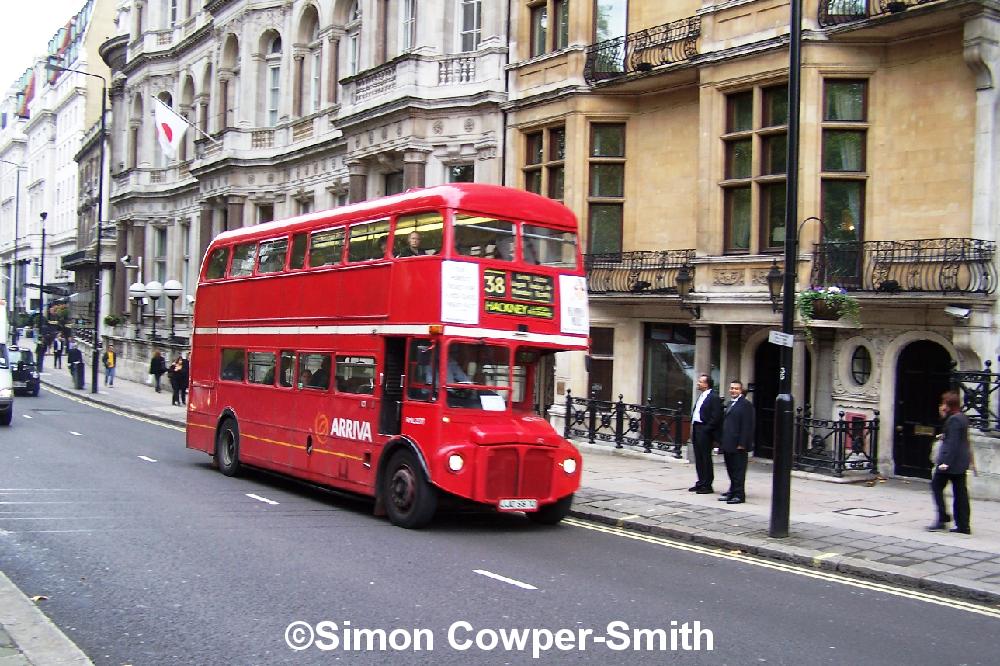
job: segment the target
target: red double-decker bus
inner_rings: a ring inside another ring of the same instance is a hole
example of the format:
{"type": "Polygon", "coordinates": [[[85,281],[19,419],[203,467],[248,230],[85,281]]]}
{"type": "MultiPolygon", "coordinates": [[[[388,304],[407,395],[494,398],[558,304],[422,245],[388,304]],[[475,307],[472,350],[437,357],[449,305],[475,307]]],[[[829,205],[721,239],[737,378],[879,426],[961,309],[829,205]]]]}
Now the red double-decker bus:
{"type": "Polygon", "coordinates": [[[538,388],[555,352],[587,349],[589,328],[586,289],[574,215],[559,203],[523,191],[481,184],[453,184],[222,233],[208,246],[196,295],[186,446],[212,454],[221,472],[234,476],[243,464],[268,469],[330,487],[376,497],[375,509],[403,528],[427,524],[444,494],[510,511],[525,511],[535,522],[556,523],[567,514],[581,477],[580,453],[536,413],[538,388]]]}

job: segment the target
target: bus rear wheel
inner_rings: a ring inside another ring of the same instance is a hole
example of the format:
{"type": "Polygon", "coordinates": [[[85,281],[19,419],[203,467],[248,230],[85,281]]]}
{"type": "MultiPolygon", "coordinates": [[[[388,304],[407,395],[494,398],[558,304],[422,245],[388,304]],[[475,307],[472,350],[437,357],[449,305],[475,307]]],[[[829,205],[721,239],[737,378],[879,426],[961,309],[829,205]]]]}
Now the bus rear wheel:
{"type": "Polygon", "coordinates": [[[527,513],[527,517],[533,522],[537,524],[550,525],[554,525],[560,522],[569,514],[573,499],[572,494],[553,503],[540,507],[538,511],[527,513]]]}
{"type": "Polygon", "coordinates": [[[382,491],[384,504],[389,518],[393,525],[405,528],[417,528],[425,526],[432,519],[437,507],[438,498],[436,489],[425,479],[415,455],[411,451],[403,449],[393,454],[389,461],[384,474],[382,491]]]}
{"type": "Polygon", "coordinates": [[[239,460],[239,427],[234,419],[228,418],[223,422],[218,431],[216,441],[215,460],[219,470],[225,475],[231,477],[238,475],[241,468],[239,460]]]}

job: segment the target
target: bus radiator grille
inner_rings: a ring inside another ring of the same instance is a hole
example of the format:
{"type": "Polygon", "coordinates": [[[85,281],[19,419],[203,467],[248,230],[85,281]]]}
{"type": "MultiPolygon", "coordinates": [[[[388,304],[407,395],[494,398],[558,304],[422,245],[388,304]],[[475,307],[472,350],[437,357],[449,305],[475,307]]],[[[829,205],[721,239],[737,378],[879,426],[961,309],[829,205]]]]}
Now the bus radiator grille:
{"type": "Polygon", "coordinates": [[[504,498],[518,498],[517,490],[518,486],[518,455],[516,449],[496,449],[491,451],[487,462],[486,483],[486,500],[496,500],[504,498]]]}
{"type": "Polygon", "coordinates": [[[550,496],[553,468],[553,462],[549,451],[529,450],[523,453],[523,460],[515,448],[498,448],[490,452],[487,462],[486,481],[486,497],[487,501],[509,498],[543,498],[550,496]]]}
{"type": "Polygon", "coordinates": [[[553,461],[548,451],[528,450],[525,455],[524,463],[521,478],[521,497],[532,498],[542,498],[549,497],[551,493],[551,485],[553,470],[553,461]]]}

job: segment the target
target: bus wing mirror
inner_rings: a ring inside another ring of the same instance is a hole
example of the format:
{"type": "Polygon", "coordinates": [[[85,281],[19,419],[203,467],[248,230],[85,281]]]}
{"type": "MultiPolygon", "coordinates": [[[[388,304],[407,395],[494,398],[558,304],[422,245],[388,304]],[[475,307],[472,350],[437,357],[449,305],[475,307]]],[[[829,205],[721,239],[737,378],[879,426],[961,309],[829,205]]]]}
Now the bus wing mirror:
{"type": "Polygon", "coordinates": [[[585,354],[585,368],[588,373],[592,372],[591,371],[592,359],[591,355],[587,354],[586,356],[585,354]]]}

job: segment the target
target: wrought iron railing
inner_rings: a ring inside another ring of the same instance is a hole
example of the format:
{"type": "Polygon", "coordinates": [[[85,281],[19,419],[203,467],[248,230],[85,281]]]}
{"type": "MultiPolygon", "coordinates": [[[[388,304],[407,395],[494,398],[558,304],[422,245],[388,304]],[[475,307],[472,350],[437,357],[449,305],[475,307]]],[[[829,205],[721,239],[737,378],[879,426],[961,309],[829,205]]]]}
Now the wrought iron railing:
{"type": "Polygon", "coordinates": [[[879,421],[879,410],[874,410],[874,419],[868,420],[861,418],[845,420],[845,412],[840,411],[838,420],[830,420],[813,418],[807,406],[796,410],[793,450],[793,464],[797,469],[841,476],[845,470],[868,470],[873,474],[877,474],[879,421]]]}
{"type": "Polygon", "coordinates": [[[818,22],[823,28],[867,19],[883,15],[901,13],[912,7],[938,1],[940,0],[820,0],[818,22]]]}
{"type": "Polygon", "coordinates": [[[624,403],[622,394],[616,402],[599,400],[594,398],[574,398],[567,390],[564,437],[585,439],[590,443],[614,444],[615,449],[632,448],[648,453],[668,453],[679,459],[690,428],[690,419],[679,403],[676,409],[624,403]]]}
{"type": "Polygon", "coordinates": [[[584,75],[588,85],[638,72],[646,72],[660,66],[689,59],[698,54],[697,41],[700,34],[700,17],[690,17],[594,44],[587,48],[584,75]]]}
{"type": "Polygon", "coordinates": [[[892,293],[909,292],[973,293],[992,294],[996,289],[995,242],[964,238],[933,239],[892,241],[840,241],[819,243],[814,246],[812,284],[843,286],[851,290],[892,293]]]}
{"type": "Polygon", "coordinates": [[[951,373],[951,384],[960,389],[962,400],[962,410],[968,417],[971,426],[982,431],[1000,430],[1000,372],[993,372],[991,360],[986,360],[982,371],[964,371],[953,369],[951,373]]]}
{"type": "Polygon", "coordinates": [[[681,267],[692,262],[695,257],[695,250],[691,249],[681,250],[649,251],[591,254],[585,255],[585,267],[589,293],[676,293],[676,276],[681,267]]]}

